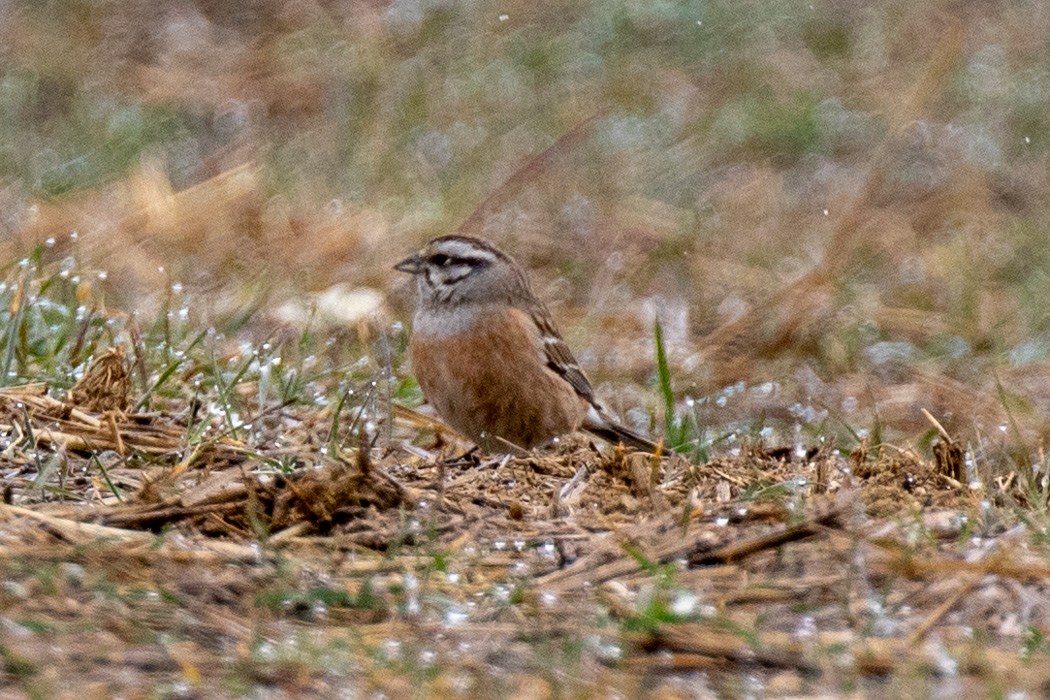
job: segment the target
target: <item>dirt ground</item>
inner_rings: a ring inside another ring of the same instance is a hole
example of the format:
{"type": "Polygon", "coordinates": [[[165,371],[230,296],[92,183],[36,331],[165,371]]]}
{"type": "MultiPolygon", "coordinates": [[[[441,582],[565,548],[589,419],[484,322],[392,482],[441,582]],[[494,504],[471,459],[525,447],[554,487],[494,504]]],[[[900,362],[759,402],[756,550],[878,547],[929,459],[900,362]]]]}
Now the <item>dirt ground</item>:
{"type": "Polygon", "coordinates": [[[254,451],[222,435],[182,451],[188,413],[96,411],[89,405],[113,394],[113,380],[55,399],[35,385],[0,392],[6,433],[0,525],[2,697],[332,697],[691,698],[736,697],[1020,697],[1050,692],[1049,647],[1038,631],[1050,626],[1044,509],[1033,508],[1016,474],[997,483],[960,483],[949,438],[942,439],[940,465],[888,445],[841,452],[748,445],[701,465],[673,456],[633,453],[575,438],[524,457],[482,456],[438,430],[431,419],[403,408],[394,413],[391,446],[366,438],[330,453],[330,410],[283,415],[284,447],[254,451]],[[152,453],[152,467],[131,462],[152,453]],[[39,464],[44,446],[55,456],[39,464]]]}

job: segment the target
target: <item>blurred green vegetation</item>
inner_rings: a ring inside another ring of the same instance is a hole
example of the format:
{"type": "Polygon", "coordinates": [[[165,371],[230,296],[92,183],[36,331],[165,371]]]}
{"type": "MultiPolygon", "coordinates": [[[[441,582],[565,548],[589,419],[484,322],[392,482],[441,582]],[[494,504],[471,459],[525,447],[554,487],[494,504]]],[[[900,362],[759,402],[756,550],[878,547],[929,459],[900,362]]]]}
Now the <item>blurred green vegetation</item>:
{"type": "MultiPolygon", "coordinates": [[[[214,171],[205,162],[247,137],[268,166],[272,186],[282,192],[321,187],[326,195],[377,202],[418,192],[422,179],[433,179],[429,198],[459,193],[466,201],[443,202],[453,215],[471,209],[491,184],[480,170],[503,158],[523,155],[506,142],[507,132],[523,126],[526,145],[542,145],[593,112],[610,114],[595,160],[630,151],[634,160],[659,159],[670,145],[696,133],[709,141],[700,157],[711,167],[742,156],[790,161],[830,146],[822,142],[818,107],[824,99],[849,99],[824,74],[863,68],[863,58],[854,60],[856,37],[896,19],[889,7],[848,18],[833,3],[698,1],[639,5],[619,2],[447,5],[411,0],[376,6],[325,4],[292,10],[260,0],[237,12],[203,0],[175,8],[115,3],[15,1],[6,6],[2,34],[8,49],[0,59],[0,177],[20,182],[36,195],[51,196],[97,186],[132,170],[143,157],[162,156],[174,179],[190,185],[214,171]],[[768,60],[780,50],[808,52],[815,63],[790,86],[769,71],[768,60]],[[703,92],[702,103],[678,94],[676,87],[703,92]]],[[[636,187],[583,163],[596,192],[636,187]]],[[[1038,117],[1030,103],[1024,125],[1038,117]]]]}

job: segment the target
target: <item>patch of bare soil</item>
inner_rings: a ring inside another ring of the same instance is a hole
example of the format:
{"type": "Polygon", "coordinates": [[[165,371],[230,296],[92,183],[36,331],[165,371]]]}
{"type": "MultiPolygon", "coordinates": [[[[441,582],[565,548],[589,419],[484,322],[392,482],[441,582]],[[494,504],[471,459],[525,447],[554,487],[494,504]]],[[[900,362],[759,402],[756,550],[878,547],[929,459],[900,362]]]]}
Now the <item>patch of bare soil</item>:
{"type": "MultiPolygon", "coordinates": [[[[1049,565],[1034,519],[1017,479],[973,487],[959,483],[950,451],[935,463],[887,446],[843,455],[827,447],[807,453],[751,446],[696,466],[676,456],[630,453],[575,438],[525,457],[483,456],[420,428],[427,419],[400,408],[382,438],[331,436],[332,417],[323,410],[281,410],[280,447],[248,448],[242,438],[194,431],[194,411],[137,413],[111,389],[121,378],[110,366],[87,376],[110,378],[57,399],[37,385],[0,391],[0,421],[5,432],[0,513],[0,684],[6,697],[124,696],[129,697],[333,697],[336,692],[381,692],[386,697],[605,697],[610,692],[642,697],[790,696],[860,690],[873,697],[952,690],[963,697],[984,697],[990,689],[1050,693],[1045,632],[1050,629],[1049,565]]],[[[254,444],[275,445],[272,425],[262,423],[254,444]]]]}

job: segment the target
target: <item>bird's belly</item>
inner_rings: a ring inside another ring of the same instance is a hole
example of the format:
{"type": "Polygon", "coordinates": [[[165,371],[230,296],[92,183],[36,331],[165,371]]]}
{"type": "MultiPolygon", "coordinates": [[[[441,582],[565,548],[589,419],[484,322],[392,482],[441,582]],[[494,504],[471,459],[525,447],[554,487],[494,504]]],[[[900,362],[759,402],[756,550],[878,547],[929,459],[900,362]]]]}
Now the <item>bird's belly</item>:
{"type": "Polygon", "coordinates": [[[516,309],[507,314],[505,308],[500,314],[476,314],[473,323],[456,328],[450,324],[443,324],[439,333],[418,324],[414,327],[410,351],[416,377],[427,399],[447,423],[483,446],[500,449],[496,436],[527,449],[556,436],[574,431],[581,424],[585,411],[585,403],[567,382],[547,367],[541,357],[535,332],[530,334],[527,317],[516,309]]]}

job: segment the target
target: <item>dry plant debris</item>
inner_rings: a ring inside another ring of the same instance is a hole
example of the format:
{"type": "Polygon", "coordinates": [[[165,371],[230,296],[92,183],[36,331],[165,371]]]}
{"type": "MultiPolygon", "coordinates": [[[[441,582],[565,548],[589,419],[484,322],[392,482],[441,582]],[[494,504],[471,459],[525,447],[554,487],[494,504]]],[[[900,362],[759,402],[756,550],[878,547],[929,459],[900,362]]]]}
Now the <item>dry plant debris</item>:
{"type": "MultiPolygon", "coordinates": [[[[423,680],[432,691],[505,673],[547,697],[555,684],[593,694],[606,684],[668,690],[700,671],[711,688],[731,689],[744,672],[769,687],[795,693],[814,692],[918,673],[979,686],[1006,678],[1023,688],[1050,688],[1050,670],[1027,659],[1046,653],[1035,631],[1050,628],[1049,566],[1028,533],[981,510],[981,499],[1018,499],[1017,486],[977,493],[907,451],[861,450],[846,458],[825,447],[792,462],[799,451],[748,447],[703,465],[604,448],[579,438],[524,456],[449,455],[437,442],[414,447],[374,444],[361,432],[356,448],[324,456],[329,422],[304,413],[280,450],[253,450],[225,435],[188,442],[187,414],[122,412],[117,397],[126,378],[111,352],[65,400],[53,399],[41,384],[3,389],[0,398],[8,440],[3,477],[7,505],[0,506],[0,558],[10,578],[2,613],[21,632],[4,645],[8,665],[38,677],[38,665],[56,657],[36,628],[61,628],[70,604],[101,630],[86,639],[118,639],[130,658],[144,654],[138,676],[174,678],[200,689],[229,670],[210,655],[230,648],[252,684],[275,684],[321,694],[341,683],[331,670],[296,657],[282,673],[254,656],[296,619],[313,629],[316,654],[342,648],[350,665],[376,653],[393,654],[357,686],[408,697],[402,683],[415,672],[394,662],[411,647],[437,669],[423,680]],[[132,588],[165,591],[170,601],[121,599],[121,616],[111,620],[92,605],[89,578],[111,576],[132,588]],[[542,648],[572,641],[582,645],[579,680],[546,677],[542,648]],[[64,567],[58,606],[25,571],[54,565],[64,567]],[[160,647],[135,640],[137,625],[195,640],[160,647]],[[477,652],[464,656],[455,651],[465,644],[477,652]]],[[[105,688],[121,688],[101,657],[81,652],[82,668],[105,688]]],[[[394,424],[417,433],[431,421],[408,410],[397,410],[394,424]]]]}

